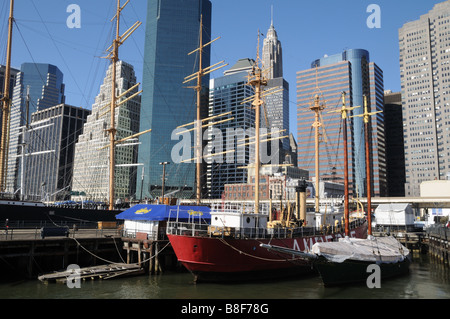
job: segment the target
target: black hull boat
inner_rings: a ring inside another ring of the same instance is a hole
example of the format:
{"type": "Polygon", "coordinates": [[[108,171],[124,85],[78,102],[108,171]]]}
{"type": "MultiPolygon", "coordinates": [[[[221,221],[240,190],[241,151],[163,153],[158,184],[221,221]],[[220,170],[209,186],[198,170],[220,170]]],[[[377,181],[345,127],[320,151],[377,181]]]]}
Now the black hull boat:
{"type": "Polygon", "coordinates": [[[370,236],[366,239],[348,238],[348,237],[341,239],[337,242],[322,242],[314,244],[310,252],[300,252],[282,247],[267,245],[260,245],[263,247],[278,253],[290,254],[299,256],[303,258],[313,260],[314,267],[318,271],[325,286],[333,286],[360,283],[364,283],[368,284],[373,283],[377,279],[381,280],[408,274],[410,262],[409,250],[400,243],[393,236],[383,237],[376,237],[370,236]]]}
{"type": "Polygon", "coordinates": [[[348,260],[342,263],[330,262],[324,258],[325,259],[319,260],[315,263],[315,267],[319,273],[325,286],[329,287],[334,286],[365,283],[374,283],[371,275],[376,270],[369,267],[372,265],[379,265],[379,269],[380,279],[383,280],[404,275],[409,273],[410,258],[406,258],[402,261],[391,263],[376,263],[354,260],[348,260]]]}
{"type": "Polygon", "coordinates": [[[367,239],[344,238],[338,242],[332,243],[318,243],[312,247],[312,251],[318,258],[315,266],[319,273],[325,286],[331,286],[358,283],[367,283],[374,273],[375,278],[378,275],[380,280],[408,274],[410,262],[409,250],[405,247],[392,236],[382,237],[378,237],[368,236],[367,239]]]}

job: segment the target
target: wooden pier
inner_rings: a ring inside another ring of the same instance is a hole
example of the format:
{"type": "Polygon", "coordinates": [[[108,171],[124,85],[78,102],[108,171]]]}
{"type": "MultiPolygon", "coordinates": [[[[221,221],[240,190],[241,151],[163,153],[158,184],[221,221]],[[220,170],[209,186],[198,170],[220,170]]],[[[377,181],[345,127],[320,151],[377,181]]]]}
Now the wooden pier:
{"type": "Polygon", "coordinates": [[[178,261],[168,239],[148,239],[148,234],[137,232],[135,238],[123,237],[122,236],[123,248],[126,252],[127,259],[127,263],[136,263],[143,266],[144,268],[148,270],[148,274],[160,274],[167,269],[176,269],[178,266],[178,261]]]}
{"type": "Polygon", "coordinates": [[[442,225],[427,228],[427,234],[429,242],[429,250],[430,256],[439,260],[443,263],[449,265],[450,263],[450,228],[446,228],[446,227],[442,225]]]}
{"type": "MultiPolygon", "coordinates": [[[[428,241],[428,237],[426,233],[422,231],[416,232],[408,232],[404,230],[400,231],[391,231],[390,234],[395,237],[398,241],[412,252],[427,253],[429,245],[428,241]]],[[[383,236],[386,234],[383,232],[373,232],[375,237],[383,236]]]]}
{"type": "Polygon", "coordinates": [[[144,269],[136,264],[127,264],[120,263],[116,264],[110,264],[76,269],[72,269],[64,271],[51,273],[42,275],[37,278],[43,282],[48,283],[52,282],[65,284],[67,281],[75,278],[83,281],[88,279],[92,280],[99,279],[109,279],[126,276],[139,275],[144,273],[144,269]]]}
{"type": "Polygon", "coordinates": [[[123,252],[120,248],[121,239],[120,235],[112,233],[106,235],[100,236],[101,232],[92,231],[80,232],[76,234],[71,234],[67,237],[63,236],[45,238],[43,239],[32,231],[23,231],[15,230],[14,234],[10,231],[7,235],[2,233],[0,235],[0,280],[4,277],[7,279],[12,276],[20,278],[35,279],[38,275],[58,270],[66,269],[71,264],[76,264],[81,267],[94,266],[105,263],[109,263],[122,262],[123,252]]]}

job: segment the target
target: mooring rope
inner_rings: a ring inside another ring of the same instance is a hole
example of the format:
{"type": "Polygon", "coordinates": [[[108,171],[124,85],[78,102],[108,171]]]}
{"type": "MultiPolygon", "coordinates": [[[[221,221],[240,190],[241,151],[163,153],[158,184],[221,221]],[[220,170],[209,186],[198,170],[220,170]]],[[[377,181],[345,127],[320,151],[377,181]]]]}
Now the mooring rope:
{"type": "Polygon", "coordinates": [[[73,237],[68,237],[74,240],[78,245],[80,247],[87,252],[96,258],[97,258],[108,263],[115,264],[116,264],[116,262],[110,261],[100,257],[91,252],[82,245],[80,243],[77,239],[73,237]]]}
{"type": "MultiPolygon", "coordinates": [[[[81,244],[76,238],[72,237],[69,238],[74,239],[72,240],[76,241],[77,245],[81,247],[84,250],[96,258],[97,258],[108,263],[115,264],[117,264],[117,262],[110,261],[100,257],[91,252],[82,245],[81,244]]],[[[142,263],[146,262],[154,258],[160,254],[170,243],[170,240],[165,246],[154,255],[149,258],[142,261],[140,262],[142,263]]],[[[125,263],[125,262],[119,252],[118,252],[121,259],[122,259],[123,263],[125,263]]],[[[113,239],[117,249],[117,246],[115,241],[113,237],[113,239]]]]}

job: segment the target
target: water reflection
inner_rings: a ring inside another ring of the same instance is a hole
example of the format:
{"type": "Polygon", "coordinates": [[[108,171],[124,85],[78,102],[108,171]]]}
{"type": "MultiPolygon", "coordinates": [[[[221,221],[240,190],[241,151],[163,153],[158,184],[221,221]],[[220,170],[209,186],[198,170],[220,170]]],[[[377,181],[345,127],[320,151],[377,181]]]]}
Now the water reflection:
{"type": "Polygon", "coordinates": [[[361,299],[450,299],[450,268],[426,256],[417,255],[412,264],[410,274],[398,278],[382,281],[380,289],[369,289],[365,285],[325,288],[318,276],[300,279],[261,283],[223,284],[194,284],[192,275],[188,273],[167,273],[156,276],[144,276],[111,280],[93,281],[88,280],[81,283],[81,289],[70,289],[64,284],[44,284],[38,281],[23,281],[10,284],[0,284],[0,299],[6,299],[10,298],[17,299],[162,299],[305,299],[361,299]]]}

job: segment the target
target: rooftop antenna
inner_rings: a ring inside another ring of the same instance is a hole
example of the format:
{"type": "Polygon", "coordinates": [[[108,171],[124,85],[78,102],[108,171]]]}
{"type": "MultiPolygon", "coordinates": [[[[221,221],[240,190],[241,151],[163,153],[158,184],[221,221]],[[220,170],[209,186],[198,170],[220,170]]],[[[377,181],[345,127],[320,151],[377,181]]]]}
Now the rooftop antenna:
{"type": "Polygon", "coordinates": [[[273,5],[271,5],[271,26],[273,26],[273,5]]]}

